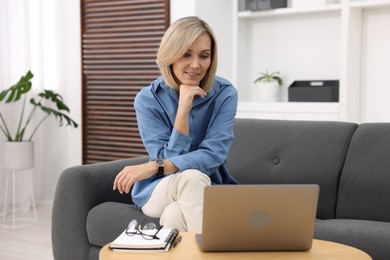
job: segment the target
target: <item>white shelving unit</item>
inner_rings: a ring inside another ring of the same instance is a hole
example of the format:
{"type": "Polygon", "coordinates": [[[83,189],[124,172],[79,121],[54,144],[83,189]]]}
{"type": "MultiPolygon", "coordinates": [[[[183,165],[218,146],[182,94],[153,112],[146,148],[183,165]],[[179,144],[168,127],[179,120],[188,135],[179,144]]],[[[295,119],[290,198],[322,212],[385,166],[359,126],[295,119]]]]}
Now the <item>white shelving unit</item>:
{"type": "MultiPolygon", "coordinates": [[[[384,67],[390,64],[386,59],[375,58],[369,42],[382,40],[386,43],[390,41],[384,33],[369,33],[373,23],[367,18],[379,12],[387,18],[374,22],[381,23],[379,27],[390,28],[390,21],[387,17],[390,13],[390,0],[342,0],[338,3],[318,6],[296,8],[292,7],[263,11],[244,11],[245,0],[233,0],[233,9],[233,72],[232,79],[239,92],[239,98],[238,117],[314,120],[333,120],[361,122],[363,116],[361,110],[371,102],[361,95],[366,92],[370,79],[374,75],[369,73],[375,64],[384,67]],[[287,88],[295,80],[335,80],[340,80],[339,102],[327,103],[311,102],[303,103],[287,102],[287,88]],[[280,72],[284,80],[281,102],[265,103],[260,102],[253,83],[258,74],[266,69],[280,72]],[[381,39],[366,39],[372,35],[385,38],[381,39]]],[[[376,83],[389,85],[387,79],[388,73],[382,73],[376,83]]],[[[382,48],[385,54],[390,45],[383,44],[382,48]]]]}

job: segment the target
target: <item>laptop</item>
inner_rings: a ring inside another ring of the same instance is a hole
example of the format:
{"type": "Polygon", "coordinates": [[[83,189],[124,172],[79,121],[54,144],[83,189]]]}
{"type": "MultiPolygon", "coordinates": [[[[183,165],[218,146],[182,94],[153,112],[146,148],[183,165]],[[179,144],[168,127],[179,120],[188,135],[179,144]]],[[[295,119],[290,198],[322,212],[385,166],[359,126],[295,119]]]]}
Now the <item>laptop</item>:
{"type": "Polygon", "coordinates": [[[214,251],[302,251],[311,249],[313,237],[319,191],[319,185],[306,184],[294,185],[286,184],[284,185],[227,185],[209,186],[205,188],[204,197],[204,206],[202,234],[196,234],[196,239],[200,249],[205,252],[214,251]]]}

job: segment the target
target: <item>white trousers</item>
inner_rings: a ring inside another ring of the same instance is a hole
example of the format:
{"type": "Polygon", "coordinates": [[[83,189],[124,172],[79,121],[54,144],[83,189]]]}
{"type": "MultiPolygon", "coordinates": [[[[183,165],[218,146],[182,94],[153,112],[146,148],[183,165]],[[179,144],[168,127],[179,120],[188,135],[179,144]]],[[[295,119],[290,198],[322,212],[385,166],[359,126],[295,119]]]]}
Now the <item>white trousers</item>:
{"type": "Polygon", "coordinates": [[[160,218],[160,224],[164,226],[164,228],[176,228],[180,231],[202,232],[203,201],[204,187],[211,185],[210,178],[205,174],[197,170],[190,169],[185,171],[170,175],[162,179],[157,185],[147,203],[142,208],[143,213],[150,217],[160,218]]]}

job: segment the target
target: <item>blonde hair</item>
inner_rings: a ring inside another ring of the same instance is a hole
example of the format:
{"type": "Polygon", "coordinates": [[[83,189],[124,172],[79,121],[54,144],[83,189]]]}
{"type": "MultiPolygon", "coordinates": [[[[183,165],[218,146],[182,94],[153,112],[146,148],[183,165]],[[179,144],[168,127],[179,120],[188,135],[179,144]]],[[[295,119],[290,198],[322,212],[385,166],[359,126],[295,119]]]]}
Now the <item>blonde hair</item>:
{"type": "Polygon", "coordinates": [[[211,89],[213,85],[217,67],[217,46],[214,34],[209,25],[204,21],[195,16],[180,18],[170,26],[165,33],[161,41],[157,56],[156,62],[167,85],[178,90],[180,85],[175,81],[172,68],[172,64],[181,58],[189,49],[195,40],[200,36],[205,33],[209,34],[211,41],[211,61],[210,66],[204,77],[200,83],[200,87],[207,92],[211,89]]]}

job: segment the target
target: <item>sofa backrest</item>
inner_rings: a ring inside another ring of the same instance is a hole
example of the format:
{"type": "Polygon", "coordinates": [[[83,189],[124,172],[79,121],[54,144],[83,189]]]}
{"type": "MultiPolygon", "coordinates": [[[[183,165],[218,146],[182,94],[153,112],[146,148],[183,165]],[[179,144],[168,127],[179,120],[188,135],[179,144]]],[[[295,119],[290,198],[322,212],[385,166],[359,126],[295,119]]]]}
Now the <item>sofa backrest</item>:
{"type": "Polygon", "coordinates": [[[317,214],[317,218],[334,218],[335,214],[337,193],[341,171],[351,137],[358,124],[342,122],[294,121],[281,120],[236,119],[234,130],[235,138],[227,159],[230,172],[241,184],[319,184],[320,192],[317,214]]]}
{"type": "Polygon", "coordinates": [[[366,123],[359,126],[352,139],[340,180],[339,196],[337,206],[336,217],[347,219],[360,219],[390,222],[390,123],[366,123]]]}

